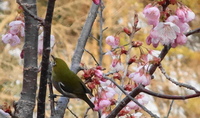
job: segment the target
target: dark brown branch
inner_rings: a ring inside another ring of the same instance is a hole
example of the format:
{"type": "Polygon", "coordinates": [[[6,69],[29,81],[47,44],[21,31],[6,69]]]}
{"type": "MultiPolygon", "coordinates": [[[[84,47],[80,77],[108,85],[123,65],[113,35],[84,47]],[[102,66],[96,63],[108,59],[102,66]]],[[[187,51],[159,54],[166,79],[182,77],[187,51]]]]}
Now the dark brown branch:
{"type": "Polygon", "coordinates": [[[197,33],[200,33],[200,28],[197,28],[197,29],[190,31],[185,34],[187,36],[197,33]]]}
{"type": "Polygon", "coordinates": [[[72,115],[76,118],[78,118],[78,116],[71,110],[67,107],[67,108],[72,115]]]}
{"type": "Polygon", "coordinates": [[[49,0],[48,3],[47,8],[47,12],[45,17],[44,30],[43,43],[43,47],[42,64],[40,80],[39,90],[38,97],[38,103],[37,114],[37,118],[45,118],[45,112],[46,96],[47,80],[49,73],[48,74],[49,62],[49,57],[51,48],[50,47],[51,30],[51,26],[53,15],[54,8],[55,2],[55,0],[49,0]]]}
{"type": "Polygon", "coordinates": [[[194,93],[196,94],[182,96],[174,95],[170,95],[162,94],[154,92],[151,91],[144,88],[145,87],[140,87],[140,90],[145,93],[153,96],[166,99],[180,100],[191,99],[189,98],[199,97],[200,96],[200,92],[198,93],[194,93]]]}
{"type": "MultiPolygon", "coordinates": [[[[164,47],[161,52],[159,56],[161,60],[162,61],[167,54],[171,47],[172,46],[164,46],[164,47]]],[[[155,71],[159,64],[155,64],[151,65],[149,70],[148,70],[150,75],[152,75],[155,71]]]]}
{"type": "Polygon", "coordinates": [[[163,74],[168,80],[177,85],[180,87],[184,87],[188,89],[193,90],[197,93],[199,93],[200,91],[198,90],[194,87],[190,85],[178,82],[177,82],[171,78],[171,77],[167,75],[166,71],[164,69],[160,63],[159,68],[163,74]]]}

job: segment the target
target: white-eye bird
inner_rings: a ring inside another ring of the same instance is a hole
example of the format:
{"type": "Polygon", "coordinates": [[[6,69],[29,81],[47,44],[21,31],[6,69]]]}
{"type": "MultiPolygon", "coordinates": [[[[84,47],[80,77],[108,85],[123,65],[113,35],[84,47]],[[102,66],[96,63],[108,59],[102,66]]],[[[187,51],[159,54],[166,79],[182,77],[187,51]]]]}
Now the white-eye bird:
{"type": "Polygon", "coordinates": [[[86,93],[91,94],[89,95],[93,96],[91,92],[85,85],[81,79],[73,72],[70,70],[68,66],[62,59],[52,56],[53,60],[52,69],[52,81],[53,85],[56,89],[59,92],[63,95],[70,98],[79,98],[83,100],[93,109],[94,107],[94,105],[89,99],[86,95],[86,93]]]}

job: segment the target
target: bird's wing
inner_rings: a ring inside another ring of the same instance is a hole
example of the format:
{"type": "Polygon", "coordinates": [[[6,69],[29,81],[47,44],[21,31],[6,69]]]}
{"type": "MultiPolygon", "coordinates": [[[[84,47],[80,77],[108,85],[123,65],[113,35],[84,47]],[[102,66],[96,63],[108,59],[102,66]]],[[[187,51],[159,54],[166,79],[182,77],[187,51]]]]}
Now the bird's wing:
{"type": "Polygon", "coordinates": [[[60,89],[62,92],[61,93],[65,96],[71,98],[76,98],[78,97],[74,94],[68,91],[68,90],[65,85],[60,82],[59,81],[59,85],[58,83],[60,89]]]}
{"type": "Polygon", "coordinates": [[[92,96],[93,96],[91,91],[87,88],[85,84],[81,81],[80,83],[86,94],[87,93],[88,93],[92,96]]]}

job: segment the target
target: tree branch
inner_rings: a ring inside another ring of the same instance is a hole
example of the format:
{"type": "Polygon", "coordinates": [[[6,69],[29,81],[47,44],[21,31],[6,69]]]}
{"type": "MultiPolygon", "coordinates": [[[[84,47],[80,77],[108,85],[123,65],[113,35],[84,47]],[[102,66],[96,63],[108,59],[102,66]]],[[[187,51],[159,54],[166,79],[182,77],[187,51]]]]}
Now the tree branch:
{"type": "Polygon", "coordinates": [[[45,17],[44,30],[43,43],[43,47],[42,64],[40,79],[39,91],[38,96],[38,105],[37,114],[37,118],[44,118],[45,116],[45,112],[46,96],[47,80],[49,73],[48,74],[49,62],[49,57],[51,48],[50,47],[51,30],[51,26],[53,15],[54,8],[55,2],[55,0],[49,0],[48,3],[47,8],[47,12],[45,17]]]}
{"type": "Polygon", "coordinates": [[[190,95],[181,96],[175,95],[170,95],[162,94],[154,92],[151,91],[146,89],[143,87],[140,88],[141,92],[143,92],[150,95],[157,97],[167,99],[180,100],[191,99],[189,98],[199,97],[200,96],[200,92],[190,95]]]}
{"type": "Polygon", "coordinates": [[[168,80],[177,85],[180,87],[184,87],[188,89],[193,90],[197,93],[199,93],[200,91],[198,90],[194,87],[190,85],[178,82],[177,82],[167,75],[166,71],[164,69],[160,63],[159,68],[163,74],[168,80]]]}
{"type": "MultiPolygon", "coordinates": [[[[25,42],[23,50],[24,50],[24,61],[23,80],[23,84],[22,88],[21,97],[19,101],[14,104],[15,109],[13,118],[32,118],[33,116],[33,110],[35,106],[36,93],[37,85],[37,75],[38,71],[37,62],[37,53],[38,47],[37,49],[38,41],[38,30],[37,25],[38,27],[38,21],[33,18],[30,14],[24,11],[25,25],[25,42]]],[[[22,0],[23,5],[24,4],[26,4],[31,7],[26,8],[33,13],[37,15],[36,0],[22,0]]]]}
{"type": "Polygon", "coordinates": [[[200,33],[200,28],[197,28],[197,29],[190,31],[184,34],[187,36],[189,36],[196,33],[200,33]]]}
{"type": "Polygon", "coordinates": [[[77,43],[76,48],[74,54],[72,58],[72,62],[71,69],[74,73],[77,73],[80,69],[79,65],[81,60],[81,58],[83,54],[85,47],[89,34],[90,36],[91,29],[96,18],[97,14],[97,13],[99,6],[94,4],[93,2],[90,10],[91,11],[89,11],[87,19],[84,25],[80,36],[78,40],[78,45],[77,43]]]}

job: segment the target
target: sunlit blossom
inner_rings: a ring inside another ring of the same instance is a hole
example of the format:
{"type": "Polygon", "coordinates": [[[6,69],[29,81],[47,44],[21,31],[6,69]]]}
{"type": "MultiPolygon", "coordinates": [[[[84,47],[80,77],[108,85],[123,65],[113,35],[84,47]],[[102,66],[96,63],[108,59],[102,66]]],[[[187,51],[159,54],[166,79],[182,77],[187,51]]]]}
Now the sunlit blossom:
{"type": "Polygon", "coordinates": [[[182,22],[180,20],[178,17],[179,16],[173,15],[171,16],[169,16],[166,21],[169,22],[171,22],[177,25],[180,29],[180,33],[185,33],[189,28],[189,27],[188,23],[182,22]]]}
{"type": "Polygon", "coordinates": [[[180,32],[180,28],[175,24],[171,22],[160,22],[151,32],[149,36],[147,38],[147,44],[151,44],[152,43],[154,47],[157,47],[159,42],[164,45],[170,45],[171,43],[175,43],[174,42],[177,37],[177,36],[180,32]]]}
{"type": "Polygon", "coordinates": [[[101,100],[99,103],[99,107],[102,108],[110,106],[111,104],[110,100],[104,99],[106,100],[101,100]]]}
{"type": "Polygon", "coordinates": [[[151,6],[153,5],[149,4],[144,8],[143,13],[145,16],[147,20],[149,25],[157,26],[156,25],[158,24],[160,16],[160,12],[158,8],[155,6],[151,6]]]}
{"type": "Polygon", "coordinates": [[[182,22],[188,22],[194,19],[195,17],[195,16],[194,12],[189,9],[189,8],[185,6],[183,6],[179,7],[176,11],[176,14],[182,22]]]}
{"type": "Polygon", "coordinates": [[[142,66],[141,65],[138,69],[138,71],[134,72],[129,75],[129,79],[130,78],[137,84],[141,84],[146,86],[150,84],[151,78],[150,74],[147,73],[145,68],[142,66]]]}
{"type": "Polygon", "coordinates": [[[120,41],[118,37],[110,36],[109,35],[106,39],[106,43],[111,46],[113,47],[111,48],[115,48],[119,46],[120,41]]]}
{"type": "MultiPolygon", "coordinates": [[[[149,101],[149,97],[146,97],[148,96],[144,94],[140,94],[136,96],[137,101],[142,105],[144,105],[148,103],[149,101]]],[[[140,109],[140,107],[134,102],[132,101],[128,103],[127,106],[128,108],[136,110],[140,109]]]]}

